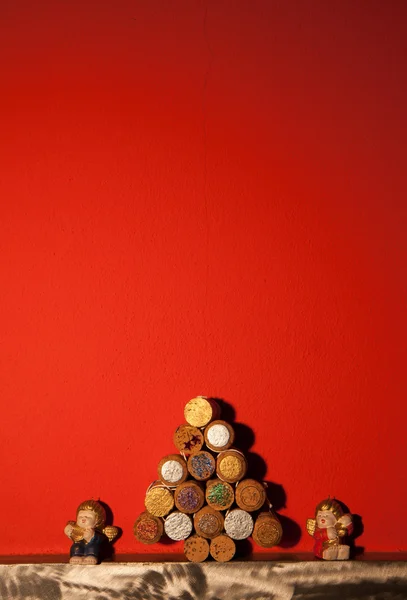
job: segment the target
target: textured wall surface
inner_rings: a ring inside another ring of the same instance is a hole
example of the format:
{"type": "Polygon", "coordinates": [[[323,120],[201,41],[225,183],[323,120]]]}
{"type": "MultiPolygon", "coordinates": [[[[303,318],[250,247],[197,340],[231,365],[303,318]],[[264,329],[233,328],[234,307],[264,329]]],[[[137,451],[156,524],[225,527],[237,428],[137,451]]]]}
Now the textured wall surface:
{"type": "MultiPolygon", "coordinates": [[[[62,529],[80,501],[92,496],[108,503],[123,534],[116,544],[118,552],[146,550],[135,542],[131,529],[162,455],[173,452],[172,433],[183,420],[183,405],[197,393],[224,399],[227,415],[240,424],[240,446],[250,453],[251,473],[270,482],[269,494],[283,520],[285,549],[312,549],[304,525],[318,501],[331,494],[344,501],[359,518],[357,544],[369,550],[406,550],[405,419],[407,338],[406,69],[406,2],[400,1],[137,0],[94,1],[4,0],[0,3],[1,88],[0,265],[1,530],[0,554],[65,552],[70,547],[62,529]]],[[[177,543],[163,547],[170,552],[183,550],[177,543]]]]}

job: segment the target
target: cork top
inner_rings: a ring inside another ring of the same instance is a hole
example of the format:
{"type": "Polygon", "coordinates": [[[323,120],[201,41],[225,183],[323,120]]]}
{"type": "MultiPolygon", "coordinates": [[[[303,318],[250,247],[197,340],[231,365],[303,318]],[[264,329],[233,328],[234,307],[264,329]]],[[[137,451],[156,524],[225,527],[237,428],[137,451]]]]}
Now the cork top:
{"type": "Polygon", "coordinates": [[[230,449],[219,454],[217,460],[216,471],[219,478],[230,483],[234,483],[240,480],[245,476],[247,469],[247,462],[245,456],[239,451],[234,449],[230,449]]]}
{"type": "Polygon", "coordinates": [[[194,515],[194,524],[197,534],[205,538],[213,538],[222,533],[224,521],[223,515],[209,506],[205,506],[194,515]]]}
{"type": "Polygon", "coordinates": [[[158,466],[158,475],[161,481],[163,481],[167,486],[173,487],[185,481],[188,475],[186,462],[182,456],[171,454],[162,458],[158,466]]]}
{"type": "Polygon", "coordinates": [[[136,519],[133,530],[137,540],[145,544],[153,544],[159,541],[163,533],[163,524],[160,518],[154,516],[145,511],[136,519]]]}
{"type": "Polygon", "coordinates": [[[281,524],[273,514],[269,512],[264,512],[259,514],[254,526],[253,535],[254,541],[259,545],[266,548],[270,548],[279,544],[282,538],[282,529],[281,524]]]}
{"type": "Polygon", "coordinates": [[[206,451],[202,451],[190,456],[188,460],[187,467],[190,474],[196,479],[200,481],[204,481],[209,479],[215,471],[216,466],[214,457],[210,453],[206,451]]]}
{"type": "Polygon", "coordinates": [[[227,534],[221,534],[213,539],[210,544],[210,554],[216,561],[221,562],[225,562],[230,561],[233,557],[236,551],[236,547],[234,542],[227,534]]]}
{"type": "Polygon", "coordinates": [[[186,481],[175,488],[175,504],[179,511],[189,514],[194,513],[201,509],[204,503],[204,494],[202,489],[198,483],[194,481],[186,481]]]}
{"type": "Polygon", "coordinates": [[[145,502],[145,506],[148,512],[153,515],[158,517],[162,517],[168,514],[172,509],[174,505],[174,500],[172,492],[162,485],[155,484],[146,492],[145,502]]]}
{"type": "Polygon", "coordinates": [[[205,426],[219,415],[220,411],[218,404],[213,399],[209,399],[203,396],[198,396],[198,397],[191,399],[186,405],[184,409],[184,415],[187,422],[191,425],[200,428],[205,426]]]}
{"type": "Polygon", "coordinates": [[[213,509],[221,511],[226,510],[233,504],[235,498],[234,495],[234,491],[232,487],[229,483],[222,481],[218,479],[214,479],[207,482],[206,494],[206,500],[209,506],[211,506],[213,509]]]}
{"type": "Polygon", "coordinates": [[[202,432],[197,427],[187,424],[182,424],[176,430],[173,438],[175,447],[182,453],[187,456],[199,452],[204,444],[204,437],[202,432]]]}
{"type": "Polygon", "coordinates": [[[235,434],[232,426],[224,420],[214,420],[206,428],[204,434],[206,444],[208,448],[216,452],[220,452],[231,447],[234,441],[235,434]]]}
{"type": "Polygon", "coordinates": [[[253,479],[244,479],[237,484],[235,492],[237,506],[242,509],[250,512],[258,510],[263,506],[266,500],[266,493],[263,484],[253,479]]]}

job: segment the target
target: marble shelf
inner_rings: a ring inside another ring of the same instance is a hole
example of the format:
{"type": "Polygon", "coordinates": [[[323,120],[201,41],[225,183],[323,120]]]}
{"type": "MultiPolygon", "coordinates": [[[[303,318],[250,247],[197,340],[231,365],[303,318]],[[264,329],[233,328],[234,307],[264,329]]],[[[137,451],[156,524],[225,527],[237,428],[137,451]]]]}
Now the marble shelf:
{"type": "Polygon", "coordinates": [[[157,600],[338,600],[407,600],[407,555],[403,553],[381,554],[366,554],[355,560],[339,562],[328,562],[315,559],[309,554],[275,554],[269,556],[262,554],[243,561],[235,560],[225,564],[208,561],[199,564],[187,562],[182,555],[117,555],[113,561],[94,566],[76,566],[67,564],[67,556],[48,556],[0,557],[0,600],[9,600],[157,600]]]}

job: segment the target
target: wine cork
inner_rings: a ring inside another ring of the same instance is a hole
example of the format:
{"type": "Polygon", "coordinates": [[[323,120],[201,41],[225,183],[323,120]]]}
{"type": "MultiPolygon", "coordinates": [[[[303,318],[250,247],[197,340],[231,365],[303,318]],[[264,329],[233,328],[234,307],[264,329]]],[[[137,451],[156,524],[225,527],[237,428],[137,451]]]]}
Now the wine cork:
{"type": "Polygon", "coordinates": [[[253,479],[244,479],[237,484],[235,492],[236,502],[239,507],[244,510],[250,512],[258,510],[263,506],[266,500],[266,493],[263,484],[253,479]]]}
{"type": "Polygon", "coordinates": [[[205,506],[194,515],[194,526],[197,534],[202,537],[212,539],[217,536],[222,532],[224,520],[223,515],[219,511],[215,510],[209,506],[205,506]]]}
{"type": "Polygon", "coordinates": [[[264,512],[259,514],[255,522],[252,536],[254,540],[258,545],[266,548],[270,548],[279,544],[282,537],[282,529],[281,524],[275,515],[271,512],[264,512]]]}
{"type": "Polygon", "coordinates": [[[195,479],[199,481],[203,481],[207,480],[212,476],[215,471],[216,465],[214,457],[208,452],[204,451],[199,452],[190,456],[187,463],[187,468],[189,472],[195,479]]]}
{"type": "Polygon", "coordinates": [[[189,424],[199,428],[204,427],[220,416],[220,407],[214,399],[204,397],[203,395],[198,397],[194,398],[187,403],[184,409],[184,415],[186,420],[189,424]]]}
{"type": "Polygon", "coordinates": [[[192,514],[201,509],[204,503],[204,493],[202,488],[196,481],[187,481],[176,487],[174,494],[175,504],[178,510],[187,514],[192,514]]]}
{"type": "Polygon", "coordinates": [[[194,534],[184,541],[184,552],[188,560],[192,562],[200,562],[205,561],[209,554],[209,545],[208,541],[204,538],[194,534]]]}
{"type": "Polygon", "coordinates": [[[216,561],[221,562],[225,562],[230,561],[233,557],[236,551],[236,547],[234,541],[230,537],[225,534],[221,534],[212,540],[210,544],[210,554],[216,561]]]}
{"type": "Polygon", "coordinates": [[[147,512],[143,512],[136,520],[133,529],[136,539],[143,544],[153,544],[159,541],[162,536],[164,528],[163,523],[161,519],[152,515],[147,512]]]}
{"type": "Polygon", "coordinates": [[[163,517],[169,513],[174,506],[174,498],[172,492],[160,482],[154,482],[149,488],[146,493],[145,502],[145,507],[149,513],[157,517],[163,517]]]}
{"type": "Polygon", "coordinates": [[[165,520],[164,525],[164,529],[167,536],[171,539],[175,541],[179,541],[184,540],[191,534],[193,527],[192,520],[190,516],[184,513],[176,511],[170,514],[165,520]]]}
{"type": "Polygon", "coordinates": [[[183,482],[187,479],[188,473],[186,461],[180,456],[173,453],[162,458],[158,466],[158,475],[161,481],[170,487],[174,487],[183,482]]]}
{"type": "Polygon", "coordinates": [[[205,495],[208,505],[214,509],[220,511],[227,510],[233,504],[235,496],[234,495],[234,491],[232,487],[229,483],[216,479],[207,481],[206,493],[205,495]]]}
{"type": "Polygon", "coordinates": [[[230,483],[234,483],[240,480],[245,476],[247,469],[247,462],[245,456],[240,451],[233,449],[229,449],[219,454],[217,458],[216,468],[216,472],[219,478],[230,483]]]}
{"type": "Polygon", "coordinates": [[[183,424],[178,427],[174,434],[174,439],[173,437],[174,444],[181,454],[188,456],[195,453],[199,452],[202,448],[204,444],[204,437],[202,432],[198,428],[188,424],[183,424]]]}
{"type": "Polygon", "coordinates": [[[246,511],[239,509],[234,509],[227,514],[224,521],[224,526],[226,534],[231,538],[235,540],[240,540],[248,538],[252,533],[254,524],[252,516],[246,511]]]}
{"type": "Polygon", "coordinates": [[[225,421],[221,420],[215,420],[207,426],[204,432],[205,443],[209,449],[216,452],[220,452],[229,449],[233,444],[235,436],[234,431],[231,425],[225,421]]]}

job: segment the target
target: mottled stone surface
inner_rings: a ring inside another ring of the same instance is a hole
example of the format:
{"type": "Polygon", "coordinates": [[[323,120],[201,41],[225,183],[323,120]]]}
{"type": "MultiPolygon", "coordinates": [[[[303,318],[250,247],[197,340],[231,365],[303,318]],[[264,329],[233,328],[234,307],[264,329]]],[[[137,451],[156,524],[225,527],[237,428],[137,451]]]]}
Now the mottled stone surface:
{"type": "Polygon", "coordinates": [[[236,561],[228,564],[209,562],[198,564],[178,562],[170,563],[106,563],[96,566],[74,566],[66,564],[26,564],[0,565],[0,596],[1,600],[90,600],[149,600],[289,600],[293,599],[326,600],[373,600],[407,600],[407,562],[377,561],[320,562],[316,561],[282,562],[273,561],[243,562],[236,561]]]}

